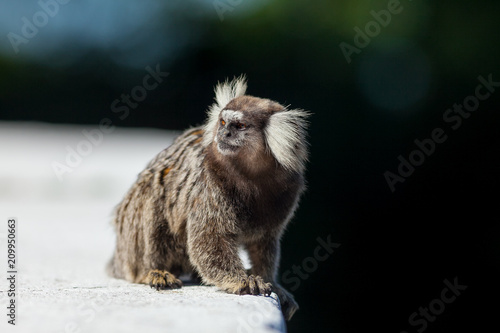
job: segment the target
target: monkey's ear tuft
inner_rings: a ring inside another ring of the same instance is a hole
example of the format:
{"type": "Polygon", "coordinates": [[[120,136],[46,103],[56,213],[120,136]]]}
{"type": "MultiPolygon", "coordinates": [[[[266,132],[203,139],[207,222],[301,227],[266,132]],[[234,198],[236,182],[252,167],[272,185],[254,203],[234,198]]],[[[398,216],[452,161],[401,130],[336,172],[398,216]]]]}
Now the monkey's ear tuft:
{"type": "Polygon", "coordinates": [[[215,88],[215,103],[211,105],[208,111],[208,118],[205,127],[206,134],[205,138],[207,138],[206,144],[209,144],[211,140],[213,135],[213,131],[215,130],[219,115],[222,109],[233,99],[237,97],[242,96],[245,94],[247,87],[246,76],[243,74],[238,77],[236,77],[231,81],[227,80],[222,83],[219,82],[215,88]]]}
{"type": "Polygon", "coordinates": [[[311,114],[306,111],[298,109],[290,110],[285,110],[277,112],[271,115],[265,129],[266,141],[268,148],[279,164],[281,164],[286,170],[302,173],[305,169],[305,165],[308,160],[308,154],[307,131],[308,123],[307,119],[311,114]]]}
{"type": "Polygon", "coordinates": [[[224,108],[231,100],[237,97],[242,96],[245,94],[247,87],[246,77],[243,73],[242,75],[236,78],[236,76],[230,83],[227,79],[224,83],[218,83],[215,89],[215,95],[216,93],[215,99],[217,104],[220,109],[224,108]]]}

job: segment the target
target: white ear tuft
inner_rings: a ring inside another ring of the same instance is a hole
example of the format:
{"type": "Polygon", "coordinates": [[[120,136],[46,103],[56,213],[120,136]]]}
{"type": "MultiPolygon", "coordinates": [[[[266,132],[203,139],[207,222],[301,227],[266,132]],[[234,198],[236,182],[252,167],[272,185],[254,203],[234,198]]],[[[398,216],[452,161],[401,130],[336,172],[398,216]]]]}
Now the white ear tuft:
{"type": "Polygon", "coordinates": [[[293,110],[286,110],[272,114],[265,129],[265,132],[267,144],[272,154],[275,158],[285,169],[296,172],[301,173],[305,170],[305,165],[308,159],[308,144],[306,138],[306,130],[308,126],[307,118],[309,117],[310,113],[306,111],[297,109],[293,110]]]}
{"type": "Polygon", "coordinates": [[[245,94],[247,87],[246,78],[244,74],[239,77],[233,79],[230,83],[227,79],[224,83],[218,83],[215,89],[216,98],[215,96],[216,102],[221,109],[225,107],[230,101],[236,97],[242,96],[245,94]]]}
{"type": "Polygon", "coordinates": [[[230,83],[227,79],[224,83],[218,83],[215,89],[215,103],[211,105],[208,111],[208,118],[205,124],[204,128],[206,132],[205,137],[205,143],[209,144],[212,139],[214,131],[217,125],[219,115],[222,109],[233,99],[237,97],[242,96],[245,94],[247,87],[246,77],[242,73],[242,75],[236,78],[236,76],[230,83]]]}

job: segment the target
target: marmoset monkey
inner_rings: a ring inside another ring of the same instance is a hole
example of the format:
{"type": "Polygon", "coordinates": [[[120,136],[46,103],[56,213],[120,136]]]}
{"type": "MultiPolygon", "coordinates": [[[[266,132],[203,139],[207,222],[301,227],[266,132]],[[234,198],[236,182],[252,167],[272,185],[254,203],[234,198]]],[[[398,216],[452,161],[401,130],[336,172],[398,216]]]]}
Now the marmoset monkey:
{"type": "Polygon", "coordinates": [[[277,271],[280,254],[280,238],[298,205],[299,198],[305,189],[304,172],[308,156],[306,134],[308,111],[287,108],[274,101],[245,95],[247,85],[244,76],[216,86],[215,102],[209,109],[207,122],[202,126],[187,130],[175,140],[173,144],[158,154],[139,175],[137,180],[117,208],[114,224],[117,235],[116,249],[107,269],[111,276],[149,285],[157,289],[180,288],[183,284],[178,278],[182,272],[200,277],[204,283],[214,285],[227,292],[237,294],[267,295],[274,291],[279,297],[285,318],[289,320],[298,308],[293,296],[277,283],[277,271]],[[252,267],[248,276],[238,253],[239,246],[247,249],[252,267]]]}

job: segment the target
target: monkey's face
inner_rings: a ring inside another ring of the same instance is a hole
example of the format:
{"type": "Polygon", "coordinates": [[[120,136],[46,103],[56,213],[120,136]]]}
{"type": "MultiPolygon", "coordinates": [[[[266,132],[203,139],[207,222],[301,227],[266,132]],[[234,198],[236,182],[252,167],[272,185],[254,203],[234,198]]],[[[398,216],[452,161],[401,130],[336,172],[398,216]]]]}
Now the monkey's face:
{"type": "Polygon", "coordinates": [[[233,98],[218,115],[218,122],[213,144],[215,144],[218,152],[225,158],[231,158],[231,161],[248,172],[256,174],[264,170],[271,165],[273,165],[273,158],[270,152],[267,148],[265,130],[269,121],[269,117],[274,113],[283,110],[283,106],[277,103],[267,99],[263,99],[250,96],[242,96],[233,98]]]}
{"type": "Polygon", "coordinates": [[[244,147],[249,146],[249,139],[252,137],[256,137],[256,124],[246,117],[245,117],[243,112],[231,110],[223,110],[220,114],[219,122],[215,139],[218,151],[224,155],[233,155],[239,152],[244,147]]]}

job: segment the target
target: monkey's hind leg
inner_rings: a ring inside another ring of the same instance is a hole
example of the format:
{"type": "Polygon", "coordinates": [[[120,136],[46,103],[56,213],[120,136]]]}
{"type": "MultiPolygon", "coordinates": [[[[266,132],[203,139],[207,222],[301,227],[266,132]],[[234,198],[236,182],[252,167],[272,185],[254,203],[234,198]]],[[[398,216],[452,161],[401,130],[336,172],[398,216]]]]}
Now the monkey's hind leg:
{"type": "Polygon", "coordinates": [[[160,270],[154,269],[156,270],[150,270],[146,276],[142,279],[141,283],[148,284],[151,288],[155,288],[156,290],[165,289],[178,289],[182,287],[182,281],[178,279],[171,273],[165,270],[160,270]]]}

